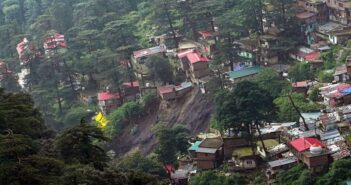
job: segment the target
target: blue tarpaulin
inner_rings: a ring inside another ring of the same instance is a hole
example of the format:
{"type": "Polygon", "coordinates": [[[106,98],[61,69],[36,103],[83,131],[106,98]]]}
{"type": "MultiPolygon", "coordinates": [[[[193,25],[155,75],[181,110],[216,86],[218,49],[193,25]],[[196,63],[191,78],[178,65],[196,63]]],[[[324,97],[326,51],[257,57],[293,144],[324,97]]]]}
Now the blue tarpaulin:
{"type": "Polygon", "coordinates": [[[351,94],[351,87],[350,87],[346,89],[345,89],[341,91],[340,91],[344,97],[345,96],[351,94]]]}

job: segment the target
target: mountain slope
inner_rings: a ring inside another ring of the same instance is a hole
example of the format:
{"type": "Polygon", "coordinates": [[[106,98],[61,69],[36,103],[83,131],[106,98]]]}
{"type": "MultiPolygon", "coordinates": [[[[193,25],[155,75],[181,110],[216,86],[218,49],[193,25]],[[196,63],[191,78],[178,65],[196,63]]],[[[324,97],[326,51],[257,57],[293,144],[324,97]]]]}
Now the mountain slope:
{"type": "Polygon", "coordinates": [[[114,138],[110,146],[116,153],[118,156],[126,153],[132,149],[137,148],[144,154],[150,154],[157,145],[157,140],[152,130],[158,120],[171,128],[177,124],[184,124],[190,131],[193,136],[199,133],[207,130],[211,115],[214,109],[213,102],[209,98],[204,95],[202,95],[200,90],[196,86],[194,89],[183,97],[179,99],[167,102],[168,101],[162,101],[150,114],[138,121],[136,132],[131,135],[132,126],[126,128],[122,134],[114,138]]]}

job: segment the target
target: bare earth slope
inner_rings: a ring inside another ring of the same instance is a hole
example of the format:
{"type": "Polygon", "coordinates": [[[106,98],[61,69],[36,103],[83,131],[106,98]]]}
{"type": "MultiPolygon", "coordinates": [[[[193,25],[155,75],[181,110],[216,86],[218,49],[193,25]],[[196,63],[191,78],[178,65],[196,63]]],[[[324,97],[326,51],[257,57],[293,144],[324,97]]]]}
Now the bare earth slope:
{"type": "Polygon", "coordinates": [[[177,124],[183,124],[190,130],[192,135],[194,135],[207,130],[212,112],[214,107],[212,102],[204,95],[202,95],[199,89],[195,87],[193,90],[183,97],[179,99],[168,102],[162,101],[158,107],[151,113],[138,121],[137,133],[131,134],[132,127],[128,127],[121,135],[113,139],[111,147],[115,151],[117,155],[122,155],[132,149],[137,148],[144,154],[148,154],[152,152],[157,145],[157,140],[151,130],[157,121],[165,123],[170,128],[177,124]]]}

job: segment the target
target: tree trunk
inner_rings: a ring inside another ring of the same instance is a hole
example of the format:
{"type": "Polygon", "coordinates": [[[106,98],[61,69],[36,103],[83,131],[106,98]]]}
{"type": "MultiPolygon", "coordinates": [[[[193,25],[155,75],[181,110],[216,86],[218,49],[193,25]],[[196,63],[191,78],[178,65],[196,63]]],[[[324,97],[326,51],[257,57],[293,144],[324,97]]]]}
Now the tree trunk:
{"type": "Polygon", "coordinates": [[[295,104],[291,96],[291,93],[289,93],[288,96],[289,99],[296,112],[297,112],[299,116],[303,121],[304,126],[306,130],[306,131],[310,131],[309,130],[308,126],[304,118],[298,108],[295,104]]]}
{"type": "MultiPolygon", "coordinates": [[[[214,24],[214,20],[212,19],[214,19],[212,15],[212,13],[210,13],[210,19],[211,17],[210,23],[212,31],[214,34],[216,32],[214,24]]],[[[217,48],[218,44],[217,36],[214,36],[215,44],[217,48]]]]}
{"type": "Polygon", "coordinates": [[[190,6],[188,1],[186,1],[185,0],[184,5],[185,3],[184,12],[185,10],[184,15],[186,22],[188,22],[190,28],[191,28],[193,36],[193,40],[197,41],[198,39],[197,35],[198,33],[197,34],[196,23],[193,21],[192,21],[189,15],[190,12],[192,12],[192,10],[191,6],[190,6]]]}
{"type": "Polygon", "coordinates": [[[257,21],[259,25],[257,26],[259,26],[258,31],[261,34],[265,33],[264,32],[263,18],[262,7],[263,7],[262,0],[259,0],[259,6],[257,11],[256,9],[257,13],[256,11],[257,16],[256,14],[257,21]]]}
{"type": "Polygon", "coordinates": [[[263,148],[266,154],[267,154],[267,149],[265,145],[264,141],[262,137],[261,131],[259,125],[257,121],[255,121],[255,125],[259,135],[259,138],[261,142],[263,148]]]}
{"type": "Polygon", "coordinates": [[[169,25],[171,29],[172,34],[175,44],[176,48],[180,47],[179,46],[179,43],[177,38],[175,30],[173,26],[172,20],[170,15],[169,10],[166,4],[166,2],[167,1],[163,0],[164,6],[165,11],[169,25]]]}
{"type": "Polygon", "coordinates": [[[76,93],[76,92],[74,88],[73,80],[71,74],[71,73],[65,60],[63,60],[63,61],[65,68],[66,71],[69,78],[70,85],[72,90],[72,92],[74,95],[75,97],[76,93]]]}
{"type": "Polygon", "coordinates": [[[281,6],[282,16],[284,29],[286,26],[286,22],[285,13],[286,15],[285,8],[285,1],[283,0],[281,2],[281,6]]]}
{"type": "Polygon", "coordinates": [[[229,52],[229,56],[230,66],[231,71],[234,71],[234,64],[233,57],[233,53],[232,49],[233,51],[232,42],[232,38],[230,33],[228,33],[228,47],[229,51],[227,52],[229,52]]]}

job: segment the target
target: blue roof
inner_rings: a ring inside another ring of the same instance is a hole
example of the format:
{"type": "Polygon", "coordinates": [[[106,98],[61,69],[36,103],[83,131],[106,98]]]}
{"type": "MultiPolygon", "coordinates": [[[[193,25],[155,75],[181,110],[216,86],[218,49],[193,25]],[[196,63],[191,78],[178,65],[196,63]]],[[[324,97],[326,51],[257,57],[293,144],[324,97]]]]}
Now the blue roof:
{"type": "Polygon", "coordinates": [[[311,113],[301,113],[302,116],[306,119],[314,119],[314,120],[319,118],[319,117],[321,113],[319,112],[315,112],[311,113]]]}
{"type": "Polygon", "coordinates": [[[192,144],[192,146],[187,149],[190,150],[197,151],[199,149],[199,145],[203,142],[201,141],[196,141],[196,142],[192,144]]]}
{"type": "Polygon", "coordinates": [[[348,88],[343,90],[340,92],[345,96],[351,94],[351,87],[348,88]]]}
{"type": "Polygon", "coordinates": [[[252,75],[256,74],[260,71],[260,67],[258,66],[253,66],[251,67],[243,68],[243,69],[235,71],[228,72],[230,79],[235,79],[243,77],[252,75]]]}

